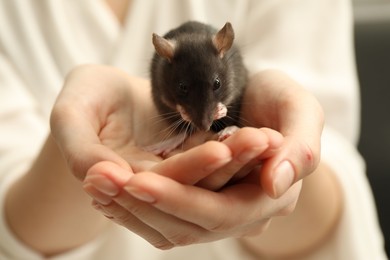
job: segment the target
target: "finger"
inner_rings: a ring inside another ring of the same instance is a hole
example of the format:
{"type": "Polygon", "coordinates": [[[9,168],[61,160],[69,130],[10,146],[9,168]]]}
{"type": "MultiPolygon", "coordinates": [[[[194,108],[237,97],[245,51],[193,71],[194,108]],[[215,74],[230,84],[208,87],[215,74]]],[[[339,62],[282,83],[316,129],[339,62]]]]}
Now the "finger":
{"type": "MultiPolygon", "coordinates": [[[[269,209],[259,209],[260,215],[254,210],[261,208],[247,202],[254,198],[254,193],[243,194],[250,189],[246,187],[226,200],[208,196],[215,193],[192,186],[182,185],[168,178],[150,173],[141,173],[133,177],[122,191],[114,197],[112,202],[107,205],[99,205],[99,209],[103,214],[117,223],[140,235],[156,247],[164,249],[179,245],[181,246],[196,243],[212,241],[229,236],[240,236],[262,231],[266,228],[270,216],[278,212],[284,205],[288,205],[298,196],[292,193],[292,198],[282,199],[275,202],[271,199],[259,201],[259,206],[268,204],[269,209]],[[136,184],[143,181],[154,183],[164,189],[142,190],[136,184]],[[144,176],[139,180],[132,183],[138,176],[144,176]],[[248,206],[243,207],[244,203],[248,206]]],[[[97,183],[95,188],[99,189],[100,183],[97,183]]],[[[109,178],[105,179],[110,182],[109,178]]]]}
{"type": "MultiPolygon", "coordinates": [[[[129,210],[123,207],[113,200],[112,202],[106,205],[102,205],[98,203],[93,207],[102,213],[102,214],[116,223],[124,227],[145,239],[147,241],[155,247],[161,249],[170,249],[175,245],[168,240],[159,232],[153,228],[146,224],[139,218],[130,213],[129,210]]],[[[140,203],[137,201],[133,198],[127,195],[127,204],[134,203],[140,203]]],[[[124,197],[123,193],[117,197],[124,197]]]]}
{"type": "Polygon", "coordinates": [[[134,189],[127,186],[123,191],[113,198],[114,202],[104,207],[106,214],[108,213],[122,225],[130,229],[135,231],[155,246],[161,248],[169,248],[173,246],[183,246],[196,243],[214,241],[222,236],[218,234],[214,234],[195,224],[179,218],[174,214],[164,212],[154,206],[154,199],[150,195],[134,189]],[[139,226],[146,226],[147,230],[140,230],[139,226]],[[134,228],[134,221],[138,224],[134,228]]]}
{"type": "Polygon", "coordinates": [[[265,191],[273,198],[277,198],[284,194],[291,186],[292,184],[313,172],[318,164],[309,146],[296,140],[293,138],[286,138],[282,149],[271,159],[265,162],[262,168],[260,176],[261,176],[261,182],[265,191]]]}
{"type": "MultiPolygon", "coordinates": [[[[119,166],[123,169],[126,169],[131,172],[131,168],[127,161],[125,160],[119,155],[114,151],[107,147],[101,144],[86,143],[86,142],[81,145],[75,145],[70,148],[65,152],[65,156],[69,166],[71,170],[75,175],[78,179],[83,180],[87,173],[90,168],[97,163],[104,161],[109,161],[119,166]]],[[[83,141],[79,140],[81,143],[83,141]]]]}
{"type": "MultiPolygon", "coordinates": [[[[67,75],[64,86],[56,101],[51,114],[50,123],[52,135],[63,153],[72,171],[79,179],[83,179],[88,169],[94,164],[99,161],[105,160],[112,161],[123,167],[128,167],[127,162],[110,149],[104,146],[102,141],[101,136],[107,134],[107,125],[109,121],[110,115],[119,114],[116,112],[124,110],[129,107],[131,95],[129,95],[130,85],[128,76],[123,72],[117,69],[109,67],[97,65],[84,65],[74,69],[67,75]],[[109,84],[110,88],[106,88],[109,84]]],[[[116,138],[122,141],[127,138],[117,133],[116,138]]],[[[111,120],[110,125],[114,124],[118,124],[119,120],[111,120]]],[[[130,122],[130,120],[126,120],[123,122],[130,122]]],[[[127,129],[128,134],[128,127],[122,127],[127,129]]]]}
{"type": "Polygon", "coordinates": [[[324,122],[324,115],[321,106],[314,96],[308,92],[298,83],[282,72],[273,70],[269,70],[260,73],[252,77],[244,96],[244,100],[242,109],[242,113],[249,124],[254,126],[258,125],[267,126],[277,130],[287,139],[286,145],[274,159],[266,161],[262,175],[262,182],[267,193],[275,198],[280,196],[295,182],[303,178],[312,172],[319,162],[320,156],[320,143],[322,130],[324,122]],[[264,111],[264,113],[253,113],[256,111],[264,111]]]}
{"type": "MultiPolygon", "coordinates": [[[[100,130],[101,122],[95,118],[86,113],[90,108],[79,108],[67,102],[60,100],[56,104],[52,112],[50,121],[51,125],[51,133],[57,144],[64,156],[73,174],[78,178],[82,180],[90,167],[97,162],[104,160],[112,161],[123,167],[129,167],[126,161],[113,151],[102,144],[98,136],[100,130]],[[77,126],[77,134],[75,131],[75,126],[77,126]]],[[[71,97],[64,97],[65,101],[71,97]]]]}
{"type": "Polygon", "coordinates": [[[211,241],[229,236],[239,236],[249,233],[251,227],[256,228],[259,233],[262,225],[265,228],[269,218],[277,214],[285,207],[295,201],[300,191],[300,186],[295,186],[280,199],[274,200],[265,195],[257,185],[236,185],[219,193],[210,191],[194,186],[181,184],[171,179],[157,174],[145,172],[135,175],[123,189],[143,203],[137,206],[133,203],[128,204],[129,199],[116,197],[116,201],[144,222],[162,234],[171,242],[176,245],[183,245],[211,241]]]}
{"type": "Polygon", "coordinates": [[[150,173],[143,173],[135,175],[124,188],[127,191],[133,196],[148,203],[152,203],[155,207],[169,215],[173,215],[182,220],[199,226],[214,233],[227,232],[234,230],[240,225],[255,222],[262,218],[263,210],[262,208],[263,202],[267,202],[267,206],[273,207],[271,203],[278,204],[268,197],[268,200],[258,185],[249,185],[247,184],[237,185],[224,193],[217,193],[194,186],[188,185],[183,185],[172,180],[156,174],[150,173]]]}
{"type": "Polygon", "coordinates": [[[166,158],[168,158],[179,153],[181,153],[199,145],[206,143],[207,141],[216,140],[218,139],[216,134],[213,132],[209,131],[205,132],[201,131],[197,131],[193,133],[192,133],[185,139],[182,145],[181,145],[166,156],[166,158]]]}
{"type": "Polygon", "coordinates": [[[262,159],[272,156],[282,143],[282,136],[277,132],[270,129],[259,129],[246,127],[239,130],[234,134],[225,140],[224,142],[231,150],[234,158],[229,163],[222,167],[212,174],[201,180],[197,185],[211,190],[217,190],[231,180],[243,178],[248,173],[256,166],[260,164],[262,159]]]}
{"type": "Polygon", "coordinates": [[[95,164],[89,169],[83,182],[83,188],[92,198],[98,202],[103,205],[107,205],[112,202],[112,197],[116,196],[120,192],[120,188],[129,180],[133,173],[130,171],[121,167],[114,163],[108,161],[104,161],[95,164]]]}
{"type": "Polygon", "coordinates": [[[188,184],[194,184],[219,168],[225,165],[231,161],[232,157],[230,149],[225,144],[214,141],[210,141],[189,150],[171,157],[159,163],[150,170],[164,176],[169,177],[181,183],[188,184]]]}
{"type": "Polygon", "coordinates": [[[164,236],[153,228],[143,222],[126,209],[114,201],[114,197],[121,198],[122,202],[124,199],[129,206],[133,204],[133,208],[136,208],[141,202],[128,194],[121,192],[121,188],[128,180],[130,178],[129,173],[118,166],[110,162],[100,162],[93,166],[88,172],[84,182],[83,188],[93,199],[93,204],[94,208],[100,211],[103,215],[139,235],[156,247],[162,249],[170,249],[173,245],[164,236]]]}
{"type": "Polygon", "coordinates": [[[128,177],[124,176],[113,176],[118,174],[121,168],[109,162],[99,163],[90,170],[84,182],[84,188],[88,193],[99,205],[98,209],[107,217],[141,236],[157,248],[167,249],[173,246],[190,244],[210,239],[206,231],[198,226],[178,218],[172,214],[168,214],[154,207],[151,198],[138,193],[138,197],[132,196],[127,192],[122,191],[118,184],[123,185],[123,181],[128,177]],[[113,179],[118,182],[114,183],[113,179]]]}
{"type": "Polygon", "coordinates": [[[113,182],[116,186],[107,187],[107,194],[114,197],[117,192],[118,194],[118,187],[124,186],[130,178],[134,175],[131,169],[124,168],[112,162],[108,161],[101,161],[92,166],[88,171],[85,179],[83,183],[90,183],[95,184],[100,182],[103,184],[106,177],[113,182]]]}

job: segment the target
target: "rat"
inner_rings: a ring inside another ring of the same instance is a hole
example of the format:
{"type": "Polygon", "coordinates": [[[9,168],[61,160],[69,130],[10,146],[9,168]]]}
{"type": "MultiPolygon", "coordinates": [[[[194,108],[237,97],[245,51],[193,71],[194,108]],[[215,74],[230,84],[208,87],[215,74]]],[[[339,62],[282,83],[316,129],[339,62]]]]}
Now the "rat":
{"type": "Polygon", "coordinates": [[[152,97],[159,114],[171,125],[176,137],[151,146],[146,149],[156,154],[166,154],[180,145],[188,135],[195,131],[213,131],[219,133],[219,140],[223,140],[236,131],[240,113],[242,96],[247,82],[248,74],[238,47],[234,45],[234,33],[231,23],[228,22],[219,30],[207,24],[191,21],[183,24],[162,36],[153,33],[152,40],[155,50],[150,69],[151,75],[152,97]]]}

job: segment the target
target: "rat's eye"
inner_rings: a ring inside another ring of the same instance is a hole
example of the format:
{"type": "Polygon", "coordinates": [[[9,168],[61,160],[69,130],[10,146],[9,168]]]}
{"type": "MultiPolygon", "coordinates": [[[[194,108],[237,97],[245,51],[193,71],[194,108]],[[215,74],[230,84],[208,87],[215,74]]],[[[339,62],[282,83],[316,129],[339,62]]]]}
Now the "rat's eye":
{"type": "Polygon", "coordinates": [[[180,95],[185,96],[188,92],[188,87],[185,83],[181,82],[178,85],[178,91],[180,95]]]}
{"type": "Polygon", "coordinates": [[[219,89],[221,86],[221,82],[219,78],[217,78],[219,77],[215,78],[213,86],[213,90],[215,91],[219,89]]]}

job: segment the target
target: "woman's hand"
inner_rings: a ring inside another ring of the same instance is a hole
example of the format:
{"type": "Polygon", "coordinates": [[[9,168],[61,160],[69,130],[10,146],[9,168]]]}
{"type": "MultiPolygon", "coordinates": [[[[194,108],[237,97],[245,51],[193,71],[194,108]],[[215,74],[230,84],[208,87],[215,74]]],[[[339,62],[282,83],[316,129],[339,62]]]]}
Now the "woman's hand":
{"type": "MultiPolygon", "coordinates": [[[[131,174],[147,170],[159,171],[164,165],[162,158],[144,151],[140,146],[159,141],[167,135],[163,130],[169,129],[158,116],[150,96],[150,86],[148,81],[130,77],[123,72],[114,68],[94,65],[86,65],[74,69],[68,76],[52,111],[51,122],[52,134],[67,161],[72,172],[78,179],[83,180],[87,172],[95,163],[103,161],[110,161],[131,172],[131,174]]],[[[282,143],[282,136],[277,132],[270,129],[259,129],[244,128],[237,132],[234,139],[228,138],[224,143],[230,151],[232,161],[226,161],[223,169],[214,166],[214,170],[191,184],[193,184],[215,190],[223,186],[234,176],[236,179],[246,175],[254,166],[259,164],[260,160],[271,157],[271,153],[278,149],[282,143]],[[245,136],[257,134],[257,138],[249,139],[245,136]]],[[[199,133],[192,136],[172,154],[177,154],[190,149],[214,138],[214,134],[206,133],[199,133]]],[[[183,157],[174,156],[172,160],[176,160],[178,164],[192,165],[193,162],[190,151],[187,161],[183,161],[176,159],[183,157]]],[[[203,161],[212,164],[213,157],[218,157],[217,153],[209,158],[204,157],[203,161]]],[[[180,182],[183,173],[169,176],[180,182]]]]}
{"type": "Polygon", "coordinates": [[[116,68],[94,65],[84,65],[73,70],[66,79],[63,89],[54,106],[51,117],[51,128],[52,134],[63,154],[72,172],[78,179],[83,180],[90,167],[101,161],[110,161],[129,171],[137,170],[152,165],[162,159],[144,151],[136,146],[154,139],[157,135],[154,130],[160,127],[159,123],[153,123],[153,119],[158,121],[149,94],[150,87],[148,81],[137,78],[132,78],[116,68]]]}
{"type": "Polygon", "coordinates": [[[161,138],[157,133],[166,126],[160,121],[150,127],[142,125],[143,119],[157,116],[148,91],[150,87],[147,81],[129,77],[116,69],[98,66],[84,66],[73,71],[69,76],[53,110],[51,121],[52,132],[74,175],[84,181],[84,189],[94,200],[95,207],[113,220],[140,235],[159,248],[167,248],[177,245],[210,241],[231,236],[237,237],[262,232],[273,216],[290,213],[294,209],[301,187],[300,181],[290,189],[292,184],[310,173],[318,163],[320,130],[322,126],[322,113],[319,118],[311,117],[313,113],[299,114],[307,108],[315,111],[318,107],[311,97],[283,74],[268,72],[253,78],[244,97],[243,108],[243,122],[250,126],[269,128],[243,128],[223,142],[201,142],[211,138],[195,135],[183,145],[189,149],[164,160],[138,148],[161,138]],[[292,172],[292,177],[287,175],[292,172]]]}
{"type": "MultiPolygon", "coordinates": [[[[84,188],[95,200],[94,207],[111,219],[143,237],[154,246],[163,249],[195,243],[209,242],[229,237],[239,237],[258,234],[265,230],[272,217],[289,213],[294,206],[298,197],[301,186],[299,182],[279,199],[274,200],[264,193],[259,182],[258,167],[254,167],[237,180],[224,186],[217,191],[213,191],[194,185],[216,174],[222,179],[230,179],[251,161],[270,156],[277,150],[282,140],[280,135],[269,130],[245,128],[237,132],[222,143],[211,141],[169,158],[162,162],[157,164],[149,171],[140,172],[130,177],[127,171],[110,162],[102,162],[95,165],[89,170],[84,182],[84,188]],[[240,148],[241,143],[247,144],[244,149],[240,148]],[[226,145],[227,140],[231,141],[226,145]]],[[[217,183],[215,179],[213,184],[217,183]]]]}
{"type": "Polygon", "coordinates": [[[146,142],[145,128],[136,120],[146,115],[152,118],[156,115],[147,92],[140,89],[149,87],[145,81],[129,78],[121,72],[111,68],[96,66],[85,66],[77,69],[70,74],[53,110],[51,121],[53,134],[75,176],[84,181],[84,190],[94,198],[96,208],[103,210],[105,215],[134,232],[142,236],[155,246],[164,248],[191,243],[209,241],[234,236],[240,236],[264,229],[272,216],[276,214],[288,204],[295,203],[299,187],[277,203],[264,194],[259,184],[258,167],[262,159],[271,157],[281,146],[283,139],[279,133],[270,129],[243,128],[222,143],[213,141],[202,144],[203,140],[211,138],[200,135],[191,136],[184,146],[189,149],[165,160],[143,151],[137,147],[137,143],[146,142]],[[228,181],[235,181],[236,184],[222,188],[228,181]]]}
{"type": "Polygon", "coordinates": [[[274,198],[278,198],[288,190],[292,184],[302,179],[312,173],[317,167],[320,161],[320,145],[321,137],[324,121],[324,117],[322,109],[319,103],[314,96],[303,89],[300,85],[285,74],[279,71],[272,70],[268,70],[259,73],[253,76],[250,81],[243,100],[242,115],[242,124],[254,127],[267,127],[275,130],[282,134],[284,138],[284,142],[282,146],[274,156],[264,162],[261,172],[261,184],[267,194],[274,198]]]}

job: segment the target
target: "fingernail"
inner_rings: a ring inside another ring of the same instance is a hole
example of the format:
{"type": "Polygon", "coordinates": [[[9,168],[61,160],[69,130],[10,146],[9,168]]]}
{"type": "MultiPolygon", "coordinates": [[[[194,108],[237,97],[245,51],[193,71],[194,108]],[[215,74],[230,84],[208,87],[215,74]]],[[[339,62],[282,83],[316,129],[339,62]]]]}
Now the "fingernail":
{"type": "Polygon", "coordinates": [[[273,192],[275,197],[279,197],[288,190],[293,183],[295,175],[294,170],[290,162],[288,161],[282,161],[277,167],[274,171],[273,176],[273,192]]]}
{"type": "Polygon", "coordinates": [[[98,190],[104,194],[109,196],[111,197],[116,195],[119,193],[119,189],[116,184],[115,184],[108,178],[104,176],[98,175],[94,175],[92,176],[88,176],[85,180],[86,183],[90,183],[91,184],[98,190]]]}
{"type": "Polygon", "coordinates": [[[131,195],[137,199],[148,203],[154,203],[156,200],[152,195],[146,192],[136,188],[132,187],[126,187],[125,190],[131,195]]]}

